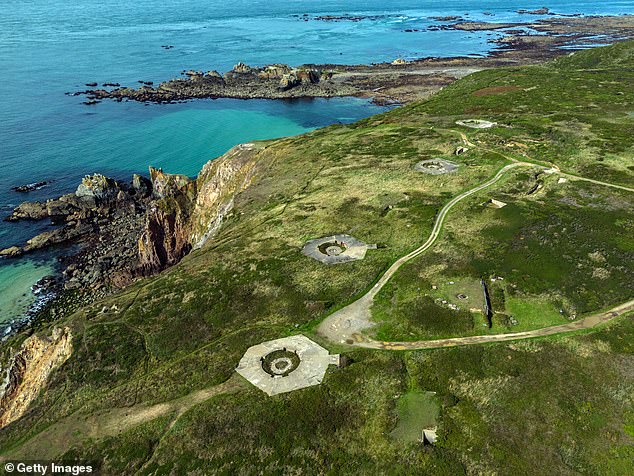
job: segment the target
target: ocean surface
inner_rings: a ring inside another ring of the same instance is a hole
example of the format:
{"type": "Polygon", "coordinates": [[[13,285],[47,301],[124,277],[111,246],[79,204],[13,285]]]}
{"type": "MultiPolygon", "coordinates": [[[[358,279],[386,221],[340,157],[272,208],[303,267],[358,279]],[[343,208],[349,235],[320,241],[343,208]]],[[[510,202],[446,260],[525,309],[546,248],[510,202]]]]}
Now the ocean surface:
{"type": "MultiPolygon", "coordinates": [[[[429,17],[459,15],[467,19],[503,22],[540,18],[514,13],[519,9],[533,9],[546,6],[556,13],[617,14],[634,12],[634,1],[492,0],[447,0],[441,1],[385,0],[236,0],[229,2],[206,0],[74,0],[3,0],[0,18],[0,70],[4,73],[0,86],[0,216],[4,217],[20,201],[46,199],[74,190],[83,175],[97,172],[123,179],[136,172],[146,172],[149,165],[163,167],[166,171],[195,175],[203,164],[239,142],[298,134],[336,122],[351,122],[384,110],[364,100],[351,98],[286,101],[199,100],[181,104],[159,105],[104,102],[91,107],[82,104],[83,99],[63,94],[85,89],[85,82],[115,82],[131,85],[142,79],[157,82],[177,76],[182,69],[228,70],[239,61],[254,65],[273,63],[332,63],[355,64],[434,56],[484,55],[493,49],[489,41],[502,33],[493,32],[425,31],[428,26],[440,23],[429,17]],[[26,195],[13,192],[10,187],[43,180],[53,181],[49,186],[26,195]],[[316,15],[372,16],[360,21],[331,22],[315,20],[316,15]]],[[[55,269],[55,251],[13,260],[0,260],[0,323],[23,313],[34,299],[29,289],[34,282],[55,269]]],[[[47,228],[47,223],[0,223],[0,248],[20,243],[47,228]]]]}

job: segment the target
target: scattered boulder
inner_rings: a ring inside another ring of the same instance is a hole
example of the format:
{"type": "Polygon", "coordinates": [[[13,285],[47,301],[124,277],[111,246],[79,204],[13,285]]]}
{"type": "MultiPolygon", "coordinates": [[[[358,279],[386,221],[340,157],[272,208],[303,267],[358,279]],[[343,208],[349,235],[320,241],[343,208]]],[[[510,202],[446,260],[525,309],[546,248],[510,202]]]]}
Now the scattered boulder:
{"type": "Polygon", "coordinates": [[[205,72],[204,78],[205,80],[220,83],[224,83],[224,80],[222,76],[218,71],[213,70],[206,73],[205,72]]]}
{"type": "Polygon", "coordinates": [[[266,66],[257,74],[260,79],[270,79],[277,80],[281,79],[285,75],[291,73],[292,69],[288,65],[284,64],[275,64],[266,66]]]}
{"type": "Polygon", "coordinates": [[[81,183],[78,187],[75,193],[76,196],[82,198],[84,197],[93,198],[97,201],[106,201],[115,198],[120,189],[119,186],[115,180],[100,174],[85,176],[81,183]]]}
{"type": "Polygon", "coordinates": [[[246,63],[239,62],[233,67],[232,71],[233,73],[244,74],[250,74],[254,72],[253,68],[245,64],[246,63]]]}
{"type": "Polygon", "coordinates": [[[311,69],[302,69],[298,70],[293,71],[301,84],[315,84],[319,82],[320,78],[318,71],[311,69]]]}
{"type": "Polygon", "coordinates": [[[290,89],[302,83],[294,73],[290,73],[282,76],[279,83],[278,88],[281,91],[285,91],[290,89]]]}
{"type": "Polygon", "coordinates": [[[81,223],[73,227],[62,227],[51,231],[47,231],[36,236],[27,241],[27,245],[23,247],[23,252],[27,252],[46,248],[55,245],[68,242],[95,231],[91,223],[81,223]]]}

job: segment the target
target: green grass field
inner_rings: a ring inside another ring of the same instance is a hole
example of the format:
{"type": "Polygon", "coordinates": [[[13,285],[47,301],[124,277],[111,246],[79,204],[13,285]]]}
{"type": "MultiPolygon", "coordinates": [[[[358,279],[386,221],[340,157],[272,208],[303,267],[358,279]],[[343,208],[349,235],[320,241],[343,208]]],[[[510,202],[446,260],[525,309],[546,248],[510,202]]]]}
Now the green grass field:
{"type": "MultiPolygon", "coordinates": [[[[372,351],[319,341],[330,350],[344,353],[353,363],[343,368],[330,367],[322,385],[270,398],[252,386],[233,383],[234,368],[248,346],[298,332],[309,333],[327,315],[364,293],[395,260],[425,243],[439,210],[453,197],[488,180],[512,159],[556,164],[569,173],[631,187],[634,181],[634,43],[583,52],[542,66],[504,68],[479,72],[454,83],[427,101],[402,107],[349,125],[335,125],[302,136],[270,141],[258,156],[258,173],[250,187],[235,199],[235,207],[215,238],[172,268],[54,322],[42,323],[36,332],[49,335],[54,325],[68,325],[73,331],[73,355],[51,377],[23,417],[0,431],[0,453],[3,457],[84,459],[99,462],[102,474],[368,474],[629,475],[634,473],[634,374],[634,320],[630,314],[586,333],[535,340],[411,352],[372,351]],[[364,261],[328,267],[300,253],[306,239],[344,232],[380,247],[369,251],[364,261]],[[412,170],[419,160],[443,156],[461,165],[458,172],[440,176],[425,175],[412,170]],[[433,421],[438,427],[438,444],[425,447],[414,442],[414,434],[433,421]],[[479,118],[496,121],[502,126],[479,131],[456,127],[456,119],[479,118]],[[461,131],[475,144],[465,155],[451,155],[462,144],[461,131]],[[474,94],[481,89],[514,85],[503,94],[474,94]],[[211,392],[229,380],[231,391],[211,392]]],[[[384,340],[417,340],[531,329],[564,322],[625,302],[634,296],[634,193],[521,168],[508,174],[494,186],[459,203],[448,215],[438,241],[430,250],[402,267],[376,298],[372,313],[377,325],[368,332],[384,340]],[[479,291],[480,278],[488,280],[494,312],[493,329],[484,328],[479,291]],[[482,206],[491,197],[509,204],[499,210],[482,206]]],[[[26,336],[18,334],[2,348],[3,367],[26,336]]]]}

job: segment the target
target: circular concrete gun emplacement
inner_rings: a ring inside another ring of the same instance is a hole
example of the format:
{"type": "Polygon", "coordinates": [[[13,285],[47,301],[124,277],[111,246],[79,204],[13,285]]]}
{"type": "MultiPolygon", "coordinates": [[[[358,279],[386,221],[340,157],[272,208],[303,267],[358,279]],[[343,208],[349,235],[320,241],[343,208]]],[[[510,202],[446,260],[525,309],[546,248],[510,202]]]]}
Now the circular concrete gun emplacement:
{"type": "Polygon", "coordinates": [[[320,384],[324,377],[328,366],[332,364],[339,366],[340,358],[338,354],[330,355],[328,351],[303,335],[298,335],[261,343],[248,348],[235,370],[243,377],[270,396],[320,384]]]}
{"type": "Polygon", "coordinates": [[[454,172],[459,169],[459,165],[444,159],[430,159],[428,160],[424,160],[419,162],[414,166],[414,170],[428,174],[433,175],[438,175],[450,173],[454,172]]]}
{"type": "Polygon", "coordinates": [[[303,254],[310,257],[327,264],[335,264],[364,259],[367,249],[376,249],[376,245],[369,245],[347,234],[338,234],[308,241],[305,245],[302,251],[303,254]]]}
{"type": "Polygon", "coordinates": [[[456,121],[457,126],[458,125],[475,129],[485,129],[493,127],[497,125],[497,123],[485,120],[473,119],[468,119],[464,120],[460,120],[456,121]]]}

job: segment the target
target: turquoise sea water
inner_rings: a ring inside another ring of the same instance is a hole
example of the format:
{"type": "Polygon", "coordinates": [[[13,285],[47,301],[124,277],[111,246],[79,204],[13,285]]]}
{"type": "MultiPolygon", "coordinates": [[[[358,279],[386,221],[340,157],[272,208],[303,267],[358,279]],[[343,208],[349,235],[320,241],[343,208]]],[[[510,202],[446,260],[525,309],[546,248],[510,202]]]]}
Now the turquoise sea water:
{"type": "MultiPolygon", "coordinates": [[[[66,96],[64,92],[84,89],[84,83],[95,81],[133,84],[139,80],[161,81],[176,76],[183,68],[228,70],[239,61],[259,65],[275,62],[300,63],[365,63],[385,61],[400,57],[452,56],[487,53],[492,48],[488,41],[501,33],[484,32],[424,31],[433,21],[430,16],[461,15],[468,19],[504,22],[528,18],[514,13],[519,8],[534,9],[545,5],[559,13],[616,14],[634,12],[632,1],[454,0],[434,1],[393,0],[389,2],[373,0],[236,0],[232,2],[201,0],[139,0],[135,2],[116,0],[4,0],[0,17],[0,68],[4,74],[0,86],[0,215],[4,216],[21,200],[45,199],[73,190],[83,174],[100,172],[123,179],[152,165],[174,172],[196,175],[202,164],[239,142],[301,133],[334,122],[350,122],[382,110],[361,99],[274,101],[207,100],[171,105],[105,102],[89,107],[82,105],[82,98],[66,96]],[[303,21],[305,15],[373,15],[377,18],[355,22],[303,21]],[[41,180],[54,180],[50,186],[25,196],[11,191],[12,186],[41,180]],[[174,45],[173,49],[165,50],[160,45],[174,45]]],[[[24,311],[32,282],[51,271],[52,259],[25,259],[0,262],[0,322],[24,311]]],[[[48,225],[44,224],[11,224],[0,222],[0,248],[22,242],[48,225]]]]}

